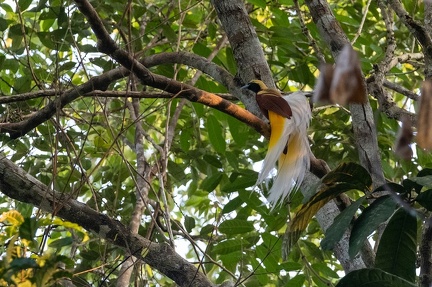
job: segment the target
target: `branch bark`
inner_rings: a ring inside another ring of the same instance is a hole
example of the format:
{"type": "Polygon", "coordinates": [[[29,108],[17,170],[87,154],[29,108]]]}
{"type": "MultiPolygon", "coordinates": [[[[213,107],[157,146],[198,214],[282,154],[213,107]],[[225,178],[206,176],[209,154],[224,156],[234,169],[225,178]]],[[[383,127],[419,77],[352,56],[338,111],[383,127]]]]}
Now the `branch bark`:
{"type": "Polygon", "coordinates": [[[0,159],[0,191],[7,196],[22,202],[29,203],[45,211],[69,221],[78,224],[90,232],[97,234],[100,238],[105,239],[135,256],[175,281],[180,286],[186,286],[205,287],[214,286],[195,266],[184,259],[173,250],[168,244],[162,243],[155,243],[136,234],[132,234],[122,223],[92,209],[85,204],[71,198],[67,194],[63,194],[53,191],[10,161],[3,155],[0,159]]]}
{"type": "Polygon", "coordinates": [[[419,248],[420,264],[419,286],[424,287],[430,287],[432,284],[432,227],[431,223],[432,218],[427,218],[423,227],[422,237],[421,240],[421,244],[419,248]]]}
{"type": "Polygon", "coordinates": [[[238,68],[238,73],[243,85],[253,79],[260,79],[267,84],[268,87],[276,88],[274,82],[270,69],[266,60],[254,27],[252,24],[243,1],[239,0],[221,0],[215,1],[213,0],[212,3],[216,10],[217,14],[228,37],[231,46],[233,50],[234,57],[238,68]]]}
{"type": "MultiPolygon", "coordinates": [[[[184,97],[191,101],[200,103],[224,112],[253,127],[261,134],[268,135],[269,132],[267,124],[251,113],[244,109],[214,94],[203,91],[191,86],[150,72],[150,75],[143,77],[151,79],[151,83],[144,83],[154,87],[158,88],[174,95],[174,97],[184,97]]],[[[86,83],[76,88],[71,89],[46,106],[23,121],[15,123],[4,123],[0,124],[0,132],[4,133],[8,132],[11,138],[15,139],[24,135],[39,125],[52,117],[57,111],[81,96],[94,90],[106,90],[107,86],[114,81],[124,77],[126,69],[118,68],[98,76],[92,78],[86,83]]]]}
{"type": "MultiPolygon", "coordinates": [[[[224,29],[226,32],[231,44],[239,70],[239,77],[244,81],[248,81],[253,78],[258,78],[263,80],[267,83],[273,84],[273,78],[270,69],[262,68],[268,65],[260,43],[248,16],[242,0],[223,0],[221,1],[212,1],[215,7],[224,29]],[[258,63],[255,66],[254,62],[258,63]]],[[[348,250],[346,247],[348,243],[346,236],[343,241],[335,248],[335,254],[342,264],[345,271],[349,271],[355,269],[363,268],[365,265],[361,259],[353,261],[349,259],[348,250]]],[[[320,224],[324,229],[333,223],[334,217],[340,212],[335,204],[329,204],[322,208],[321,213],[330,215],[317,217],[320,224]]],[[[323,162],[313,157],[311,161],[311,170],[316,175],[320,177],[327,173],[327,165],[323,162]]],[[[306,190],[312,186],[314,181],[319,180],[315,175],[311,179],[303,182],[307,187],[301,189],[306,190]]],[[[339,48],[343,47],[342,43],[339,48]]]]}
{"type": "MultiPolygon", "coordinates": [[[[353,130],[359,155],[360,163],[368,170],[372,177],[374,186],[379,186],[385,183],[385,179],[382,170],[381,160],[379,155],[377,138],[372,109],[369,102],[362,104],[350,104],[350,108],[352,119],[353,130]]],[[[306,0],[305,2],[309,9],[313,20],[317,27],[321,36],[330,48],[333,58],[337,58],[340,52],[345,45],[350,45],[348,38],[342,29],[339,23],[334,16],[327,1],[323,0],[306,0]]],[[[366,82],[363,77],[364,86],[366,82]]]]}
{"type": "Polygon", "coordinates": [[[430,24],[432,21],[432,13],[429,11],[432,6],[429,1],[425,1],[424,10],[425,8],[425,27],[413,19],[408,13],[403,6],[400,0],[389,0],[388,3],[390,7],[394,10],[398,17],[420,44],[422,47],[425,58],[425,78],[428,79],[432,77],[432,40],[430,24]]]}

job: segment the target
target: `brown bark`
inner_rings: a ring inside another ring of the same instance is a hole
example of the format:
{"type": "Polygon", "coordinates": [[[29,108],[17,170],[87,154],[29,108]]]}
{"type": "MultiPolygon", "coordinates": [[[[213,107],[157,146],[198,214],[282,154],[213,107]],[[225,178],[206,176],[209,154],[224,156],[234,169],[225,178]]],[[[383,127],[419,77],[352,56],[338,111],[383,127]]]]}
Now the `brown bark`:
{"type": "MultiPolygon", "coordinates": [[[[378,150],[378,145],[376,132],[372,109],[368,101],[366,104],[350,104],[350,108],[352,119],[353,130],[361,164],[368,170],[372,177],[374,186],[379,186],[385,183],[384,174],[383,176],[381,161],[378,150]]],[[[307,0],[305,2],[309,9],[314,23],[316,24],[321,36],[330,48],[333,58],[337,59],[340,52],[345,45],[350,45],[349,40],[334,16],[326,0],[307,0]]],[[[363,83],[366,87],[366,82],[363,77],[363,83]]]]}
{"type": "Polygon", "coordinates": [[[10,161],[3,155],[0,159],[0,191],[7,196],[22,202],[31,204],[45,211],[81,226],[90,232],[97,234],[100,238],[105,239],[117,246],[134,255],[176,282],[180,286],[186,286],[207,287],[214,286],[195,266],[184,259],[176,253],[168,244],[162,243],[155,243],[138,235],[133,233],[120,222],[109,217],[92,209],[85,204],[71,198],[67,194],[63,194],[53,191],[10,161]]]}
{"type": "MultiPolygon", "coordinates": [[[[273,78],[270,69],[262,68],[268,66],[260,43],[253,27],[249,19],[247,19],[247,13],[243,1],[239,0],[231,1],[225,0],[223,1],[212,1],[215,7],[224,29],[226,32],[233,50],[239,70],[239,76],[246,81],[256,78],[262,79],[266,84],[273,83],[273,78]]],[[[360,259],[352,260],[349,258],[347,246],[348,242],[348,236],[345,236],[342,242],[335,248],[335,256],[339,259],[343,266],[344,270],[348,271],[361,268],[365,266],[364,262],[360,259]]],[[[333,223],[334,217],[340,212],[334,203],[329,203],[323,207],[320,213],[329,215],[327,216],[319,216],[318,221],[324,230],[333,223]]],[[[311,169],[315,175],[321,176],[329,171],[326,164],[312,156],[311,165],[311,169]]],[[[306,190],[315,184],[318,179],[317,177],[309,173],[303,184],[306,190]]],[[[336,47],[343,48],[344,42],[341,42],[339,47],[336,41],[336,47]]],[[[347,37],[342,32],[341,37],[347,37]]]]}

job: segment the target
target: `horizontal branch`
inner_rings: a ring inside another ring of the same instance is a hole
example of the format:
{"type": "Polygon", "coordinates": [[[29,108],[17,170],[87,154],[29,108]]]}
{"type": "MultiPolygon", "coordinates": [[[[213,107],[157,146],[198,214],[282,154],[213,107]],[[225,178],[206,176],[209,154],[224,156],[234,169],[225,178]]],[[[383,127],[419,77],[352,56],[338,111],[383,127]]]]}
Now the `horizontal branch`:
{"type": "Polygon", "coordinates": [[[424,60],[424,56],[423,53],[407,53],[398,56],[392,57],[394,58],[390,61],[389,68],[390,69],[394,67],[398,64],[407,62],[411,60],[418,60],[416,61],[424,60]]]}
{"type": "MultiPolygon", "coordinates": [[[[127,98],[148,99],[152,99],[163,98],[168,99],[174,97],[173,94],[164,92],[144,91],[109,91],[95,90],[88,93],[82,95],[82,97],[90,97],[113,98],[127,98]]],[[[56,96],[64,93],[68,91],[59,91],[54,89],[45,90],[8,96],[0,96],[0,104],[9,103],[14,103],[24,101],[31,99],[50,97],[56,96]]],[[[238,101],[238,98],[230,94],[224,93],[218,93],[214,94],[224,99],[229,101],[234,102],[238,101]]]]}
{"type": "Polygon", "coordinates": [[[95,76],[85,83],[77,87],[70,89],[57,97],[57,98],[49,103],[40,110],[34,113],[22,121],[14,123],[0,123],[0,133],[8,133],[13,140],[24,135],[42,123],[48,120],[59,110],[81,96],[94,90],[106,90],[109,85],[113,82],[124,77],[126,70],[118,68],[109,71],[99,76],[95,76]]]}
{"type": "Polygon", "coordinates": [[[94,210],[87,205],[72,198],[67,194],[56,192],[51,190],[45,185],[30,175],[25,171],[3,156],[0,159],[0,191],[7,196],[22,202],[29,203],[45,211],[81,226],[90,232],[97,234],[100,238],[105,239],[127,251],[175,281],[180,286],[210,287],[214,286],[197,268],[179,255],[167,244],[163,243],[155,243],[139,235],[133,234],[120,222],[94,210]]]}

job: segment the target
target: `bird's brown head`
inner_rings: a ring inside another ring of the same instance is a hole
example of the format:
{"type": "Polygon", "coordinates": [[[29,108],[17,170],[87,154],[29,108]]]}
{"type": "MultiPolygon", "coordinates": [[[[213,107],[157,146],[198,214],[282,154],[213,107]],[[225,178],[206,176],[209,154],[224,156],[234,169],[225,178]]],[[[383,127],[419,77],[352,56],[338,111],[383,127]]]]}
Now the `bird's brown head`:
{"type": "Polygon", "coordinates": [[[256,79],[251,81],[246,85],[241,88],[243,88],[248,89],[256,93],[258,93],[260,91],[267,89],[267,86],[260,80],[256,80],[256,79]]]}

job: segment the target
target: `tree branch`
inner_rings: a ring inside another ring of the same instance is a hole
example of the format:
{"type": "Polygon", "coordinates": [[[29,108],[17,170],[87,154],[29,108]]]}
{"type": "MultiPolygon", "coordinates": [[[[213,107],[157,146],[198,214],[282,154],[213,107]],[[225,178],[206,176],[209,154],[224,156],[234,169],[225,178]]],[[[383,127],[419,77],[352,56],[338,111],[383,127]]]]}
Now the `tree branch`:
{"type": "Polygon", "coordinates": [[[85,204],[73,199],[67,194],[63,194],[53,191],[3,156],[0,160],[0,191],[9,197],[25,203],[29,203],[45,211],[69,221],[78,224],[90,232],[97,234],[100,238],[105,239],[127,251],[175,281],[180,286],[214,286],[195,266],[184,259],[180,256],[168,245],[164,243],[155,243],[148,240],[139,235],[133,234],[122,223],[92,209],[85,204]]]}
{"type": "Polygon", "coordinates": [[[425,1],[425,25],[429,27],[423,26],[412,18],[407,12],[403,6],[400,0],[389,0],[388,3],[392,10],[393,9],[399,18],[412,34],[420,44],[422,46],[425,57],[425,78],[427,79],[432,77],[432,37],[430,33],[431,29],[430,24],[432,21],[432,13],[429,11],[432,6],[429,1],[425,1]]]}
{"type": "Polygon", "coordinates": [[[422,237],[421,240],[421,244],[419,248],[420,264],[419,286],[424,287],[430,287],[432,284],[432,264],[431,260],[432,256],[432,230],[431,219],[429,216],[426,221],[423,227],[422,237]]]}
{"type": "Polygon", "coordinates": [[[239,0],[221,0],[215,1],[213,0],[212,3],[227,35],[232,48],[238,69],[238,74],[243,82],[242,84],[246,83],[253,79],[260,79],[266,83],[268,87],[276,88],[274,82],[270,69],[266,60],[255,30],[248,15],[243,1],[239,0]]]}
{"type": "MultiPolygon", "coordinates": [[[[372,177],[374,186],[379,186],[385,183],[381,162],[378,150],[378,145],[376,132],[372,109],[368,101],[366,104],[350,104],[350,109],[352,118],[352,122],[354,134],[361,164],[368,170],[372,177]]],[[[334,16],[327,1],[323,0],[306,0],[305,3],[309,8],[313,21],[317,26],[321,36],[330,48],[334,59],[336,59],[344,46],[351,44],[343,31],[339,23],[334,16]]],[[[366,85],[365,80],[363,85],[366,85]]]]}
{"type": "MultiPolygon", "coordinates": [[[[0,132],[8,132],[11,138],[17,138],[24,135],[37,126],[49,119],[55,114],[57,110],[62,108],[79,97],[94,90],[100,90],[104,91],[110,83],[125,76],[126,70],[121,68],[117,68],[101,75],[92,78],[84,84],[69,90],[50,103],[39,111],[33,114],[25,120],[17,123],[0,123],[0,132]]],[[[269,132],[268,125],[251,113],[244,109],[214,94],[203,91],[189,85],[181,83],[165,77],[151,73],[152,82],[150,86],[156,87],[166,91],[174,95],[173,97],[180,97],[185,98],[191,101],[200,103],[219,110],[234,117],[243,122],[253,127],[261,134],[268,136],[269,132]]]]}
{"type": "Polygon", "coordinates": [[[109,85],[113,82],[124,77],[126,70],[122,69],[115,69],[98,76],[92,78],[87,82],[75,88],[70,89],[63,94],[59,96],[40,110],[24,120],[16,123],[0,123],[0,132],[3,133],[8,132],[11,138],[14,139],[24,135],[42,123],[50,119],[57,111],[78,98],[82,95],[95,90],[106,90],[109,85]]]}

